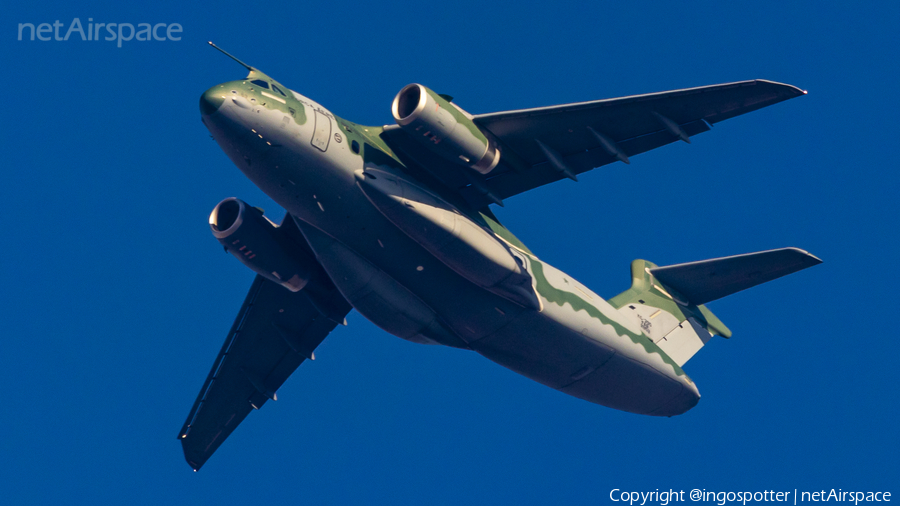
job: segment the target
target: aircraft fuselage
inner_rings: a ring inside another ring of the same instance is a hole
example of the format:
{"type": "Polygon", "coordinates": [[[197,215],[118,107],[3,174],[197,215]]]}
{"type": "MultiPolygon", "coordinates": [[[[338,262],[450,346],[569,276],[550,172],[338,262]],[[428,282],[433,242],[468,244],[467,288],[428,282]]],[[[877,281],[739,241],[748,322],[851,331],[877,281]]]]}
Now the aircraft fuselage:
{"type": "Polygon", "coordinates": [[[688,410],[700,400],[697,388],[680,367],[642,333],[641,326],[569,276],[542,261],[488,217],[440,195],[438,190],[412,177],[379,136],[383,128],[360,126],[336,117],[325,108],[258,73],[260,78],[228,82],[209,89],[201,99],[202,119],[219,146],[248,178],[293,216],[321,265],[348,302],[369,320],[390,333],[415,342],[472,349],[487,358],[536,381],[588,401],[631,412],[661,416],[674,416],[688,410]]]}

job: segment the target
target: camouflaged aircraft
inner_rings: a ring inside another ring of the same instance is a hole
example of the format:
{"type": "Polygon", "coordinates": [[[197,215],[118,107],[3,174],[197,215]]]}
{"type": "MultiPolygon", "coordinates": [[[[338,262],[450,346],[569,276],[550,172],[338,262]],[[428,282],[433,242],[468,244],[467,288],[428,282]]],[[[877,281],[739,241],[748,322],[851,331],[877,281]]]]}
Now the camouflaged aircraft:
{"type": "Polygon", "coordinates": [[[655,416],[675,416],[695,407],[701,394],[681,367],[715,335],[729,338],[732,332],[706,307],[706,303],[821,262],[816,257],[794,247],[662,267],[641,259],[631,263],[632,287],[608,301],[538,257],[501,224],[489,207],[517,194],[615,162],[630,163],[631,156],[708,131],[711,125],[806,93],[795,87],[762,79],[557,106],[472,115],[455,104],[452,98],[415,83],[402,88],[391,103],[395,126],[363,126],[338,117],[319,104],[231,56],[249,71],[246,78],[213,86],[200,99],[201,120],[232,163],[288,213],[278,226],[239,198],[226,198],[214,208],[208,220],[213,234],[227,251],[258,274],[179,435],[187,462],[197,471],[250,412],[263,406],[294,371],[353,309],[387,332],[415,343],[444,345],[473,351],[526,377],[570,395],[615,409],[655,416]]]}

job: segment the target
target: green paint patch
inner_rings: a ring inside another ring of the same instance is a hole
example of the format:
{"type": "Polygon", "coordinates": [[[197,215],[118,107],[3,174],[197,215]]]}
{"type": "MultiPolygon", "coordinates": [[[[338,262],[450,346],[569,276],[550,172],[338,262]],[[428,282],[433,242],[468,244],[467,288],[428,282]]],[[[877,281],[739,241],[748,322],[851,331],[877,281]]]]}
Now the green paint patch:
{"type": "Polygon", "coordinates": [[[483,213],[479,213],[480,216],[490,229],[499,237],[524,252],[533,255],[533,253],[515,236],[507,229],[489,216],[483,213]]]}
{"type": "MultiPolygon", "coordinates": [[[[712,334],[730,338],[732,333],[706,306],[684,305],[679,305],[671,298],[670,294],[661,292],[655,284],[660,282],[651,276],[646,270],[658,267],[654,263],[639,259],[633,261],[631,266],[632,286],[627,290],[612,298],[608,302],[617,309],[640,300],[644,304],[661,309],[675,316],[680,322],[692,317],[712,334]]],[[[666,288],[680,298],[684,298],[672,289],[666,288]]]]}
{"type": "Polygon", "coordinates": [[[268,109],[280,111],[291,116],[298,125],[302,125],[307,122],[306,107],[293,94],[289,89],[266,74],[257,69],[253,68],[243,82],[242,87],[246,88],[256,95],[257,100],[260,104],[268,109]],[[255,80],[263,80],[275,85],[283,92],[280,93],[270,88],[266,88],[262,89],[258,86],[250,83],[255,80]],[[273,99],[262,95],[263,91],[279,98],[273,99]]]}
{"type": "Polygon", "coordinates": [[[335,120],[346,136],[349,143],[356,141],[361,147],[360,151],[356,153],[363,158],[365,162],[368,162],[400,168],[405,167],[393,151],[384,141],[380,136],[384,129],[384,127],[360,125],[336,116],[335,120]]]}
{"type": "Polygon", "coordinates": [[[676,363],[655,344],[642,334],[634,334],[622,325],[605,316],[600,310],[574,293],[559,290],[551,285],[544,274],[541,262],[529,257],[531,268],[535,278],[538,293],[550,302],[563,307],[566,302],[576,311],[583,310],[590,316],[605,325],[610,325],[620,337],[627,337],[633,342],[642,346],[648,354],[657,353],[666,364],[670,365],[678,376],[686,376],[682,368],[676,363]]]}
{"type": "Polygon", "coordinates": [[[468,118],[454,106],[450,104],[450,101],[445,99],[443,95],[435,93],[434,91],[426,87],[425,88],[427,93],[445,110],[451,114],[458,124],[463,125],[472,135],[486,146],[488,145],[488,141],[483,132],[468,118]]]}

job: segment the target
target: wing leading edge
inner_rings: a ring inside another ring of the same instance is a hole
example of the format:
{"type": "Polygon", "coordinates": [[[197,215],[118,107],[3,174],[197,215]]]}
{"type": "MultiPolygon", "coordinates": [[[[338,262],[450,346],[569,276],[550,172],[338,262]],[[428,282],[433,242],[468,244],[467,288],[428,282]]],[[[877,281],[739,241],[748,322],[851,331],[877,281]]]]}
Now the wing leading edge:
{"type": "MultiPolygon", "coordinates": [[[[269,399],[276,400],[276,391],[306,358],[314,359],[313,351],[347,314],[351,309],[320,267],[304,290],[294,293],[260,276],[256,277],[203,386],[179,434],[186,460],[197,471],[253,409],[260,409],[269,399]]],[[[293,228],[293,233],[299,233],[287,216],[284,223],[293,228]]]]}

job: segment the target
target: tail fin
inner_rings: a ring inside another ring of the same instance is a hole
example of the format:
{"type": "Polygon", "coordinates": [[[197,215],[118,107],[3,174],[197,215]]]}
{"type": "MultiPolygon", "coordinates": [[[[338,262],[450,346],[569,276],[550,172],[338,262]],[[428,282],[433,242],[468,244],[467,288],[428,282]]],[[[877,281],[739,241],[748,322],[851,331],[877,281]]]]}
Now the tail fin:
{"type": "Polygon", "coordinates": [[[640,325],[646,336],[655,343],[680,366],[687,362],[715,334],[727,338],[731,337],[731,331],[703,304],[820,263],[819,258],[793,247],[774,250],[661,267],[645,260],[634,260],[631,265],[632,285],[630,289],[609,300],[610,304],[640,325]]]}

